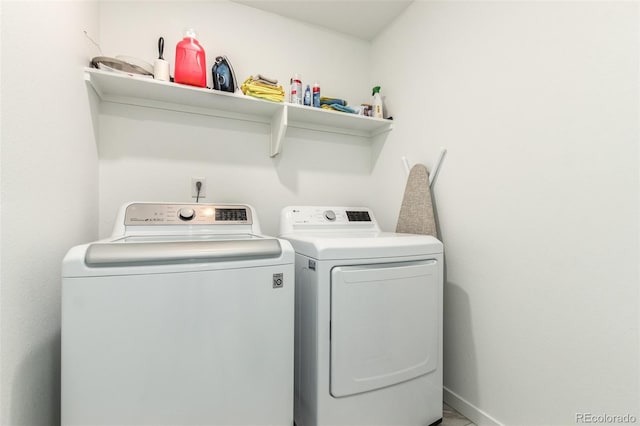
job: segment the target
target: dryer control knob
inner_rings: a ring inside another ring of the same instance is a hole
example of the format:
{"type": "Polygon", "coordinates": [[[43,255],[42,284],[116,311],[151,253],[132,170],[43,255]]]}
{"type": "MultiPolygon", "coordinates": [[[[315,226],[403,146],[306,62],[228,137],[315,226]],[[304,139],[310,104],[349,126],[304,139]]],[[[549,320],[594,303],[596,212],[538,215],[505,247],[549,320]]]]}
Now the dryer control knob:
{"type": "Polygon", "coordinates": [[[195,216],[195,210],[191,208],[183,208],[179,210],[178,215],[181,220],[187,221],[192,220],[195,216]]]}
{"type": "Polygon", "coordinates": [[[336,218],[335,212],[332,210],[328,210],[324,212],[324,216],[327,220],[332,221],[334,221],[336,218]]]}

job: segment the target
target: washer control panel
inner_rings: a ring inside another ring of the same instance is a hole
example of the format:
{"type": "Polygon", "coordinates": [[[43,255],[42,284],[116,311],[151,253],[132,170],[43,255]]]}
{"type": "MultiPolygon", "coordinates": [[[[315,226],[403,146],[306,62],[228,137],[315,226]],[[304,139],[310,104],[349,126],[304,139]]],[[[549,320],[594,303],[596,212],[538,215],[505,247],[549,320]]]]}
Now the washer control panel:
{"type": "Polygon", "coordinates": [[[179,225],[183,224],[196,225],[200,224],[205,225],[218,224],[216,225],[235,224],[251,225],[253,223],[252,219],[251,210],[248,206],[238,205],[189,204],[164,204],[142,203],[133,203],[126,208],[124,225],[128,226],[133,225],[137,226],[144,225],[179,225]]]}

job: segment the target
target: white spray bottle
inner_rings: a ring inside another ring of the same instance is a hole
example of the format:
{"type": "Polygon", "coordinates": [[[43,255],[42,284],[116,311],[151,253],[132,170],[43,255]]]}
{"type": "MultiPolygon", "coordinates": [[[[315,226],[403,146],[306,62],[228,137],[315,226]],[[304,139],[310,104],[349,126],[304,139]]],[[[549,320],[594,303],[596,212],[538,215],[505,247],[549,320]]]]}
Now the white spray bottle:
{"type": "Polygon", "coordinates": [[[376,118],[384,118],[383,114],[383,110],[382,99],[380,93],[380,86],[374,86],[372,94],[373,98],[373,102],[372,103],[373,107],[372,116],[376,118]]]}

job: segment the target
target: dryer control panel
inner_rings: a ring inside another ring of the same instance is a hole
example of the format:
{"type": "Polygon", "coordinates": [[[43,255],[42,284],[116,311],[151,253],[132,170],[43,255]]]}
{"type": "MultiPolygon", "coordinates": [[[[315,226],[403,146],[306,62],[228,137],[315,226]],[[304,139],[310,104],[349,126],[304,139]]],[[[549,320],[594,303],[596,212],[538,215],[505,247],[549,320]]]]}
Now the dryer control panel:
{"type": "Polygon", "coordinates": [[[280,226],[281,234],[295,230],[306,229],[346,230],[345,229],[380,231],[371,209],[364,207],[346,207],[324,206],[291,206],[283,209],[281,216],[281,222],[280,226]]]}

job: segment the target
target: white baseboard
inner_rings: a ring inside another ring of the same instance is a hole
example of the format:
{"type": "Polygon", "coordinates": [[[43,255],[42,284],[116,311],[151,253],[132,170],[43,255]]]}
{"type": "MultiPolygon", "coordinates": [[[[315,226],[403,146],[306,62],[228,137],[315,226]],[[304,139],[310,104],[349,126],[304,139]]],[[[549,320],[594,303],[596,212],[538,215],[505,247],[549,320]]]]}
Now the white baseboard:
{"type": "Polygon", "coordinates": [[[466,400],[454,392],[443,386],[443,399],[445,403],[469,419],[477,425],[482,426],[504,426],[503,424],[488,414],[466,400]]]}

